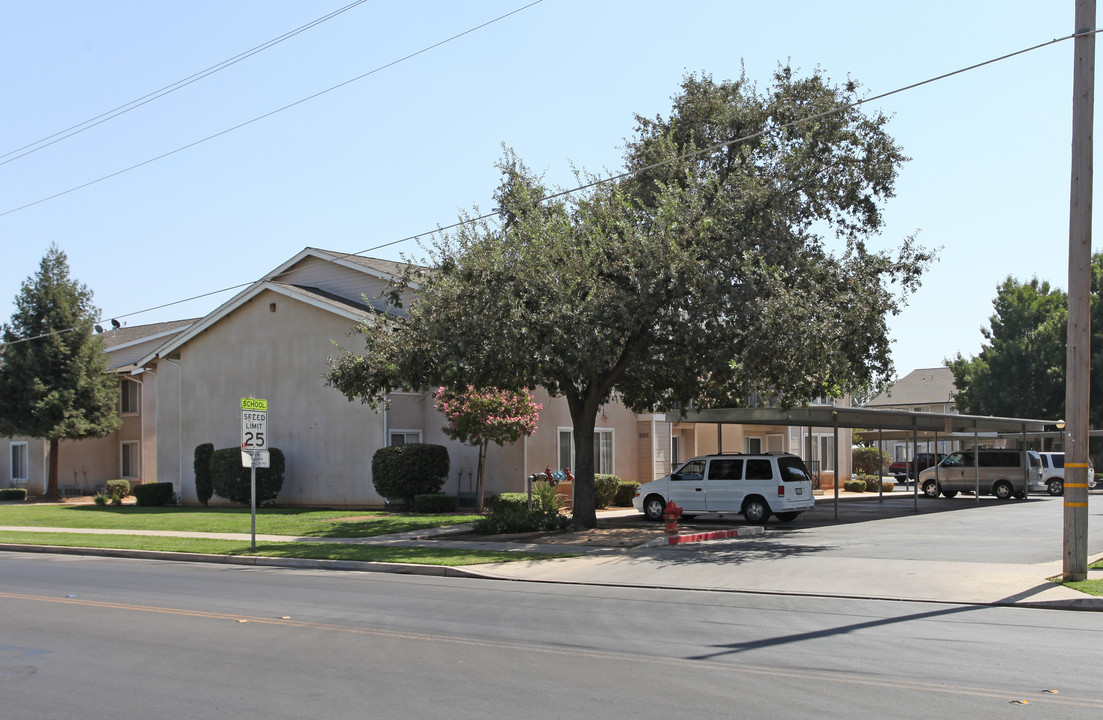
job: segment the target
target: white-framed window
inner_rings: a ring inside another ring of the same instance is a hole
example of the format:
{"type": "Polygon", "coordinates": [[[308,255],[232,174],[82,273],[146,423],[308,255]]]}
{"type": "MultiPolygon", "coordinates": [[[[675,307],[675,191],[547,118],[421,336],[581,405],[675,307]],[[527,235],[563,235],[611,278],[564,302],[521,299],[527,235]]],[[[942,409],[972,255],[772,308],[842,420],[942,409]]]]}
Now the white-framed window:
{"type": "Polygon", "coordinates": [[[833,443],[833,435],[814,435],[808,439],[809,445],[809,459],[817,463],[820,471],[832,471],[835,469],[834,456],[832,451],[833,443]]]}
{"type": "MultiPolygon", "coordinates": [[[[612,428],[596,428],[594,434],[594,474],[614,474],[614,432],[612,428]]],[[[573,435],[573,429],[569,427],[559,427],[558,432],[558,444],[557,455],[560,468],[568,467],[575,468],[575,449],[573,435]]]]}
{"type": "Polygon", "coordinates": [[[681,436],[677,434],[672,434],[671,439],[671,448],[670,459],[672,467],[675,467],[681,463],[681,436]]]}
{"type": "Polygon", "coordinates": [[[121,478],[138,478],[140,475],[140,462],[139,443],[135,441],[121,442],[120,464],[121,478]]]}
{"type": "Polygon", "coordinates": [[[389,430],[388,445],[393,446],[417,443],[421,442],[422,434],[420,430],[389,430]]]}
{"type": "Polygon", "coordinates": [[[749,454],[761,454],[762,450],[762,439],[758,437],[753,437],[749,436],[745,438],[745,452],[749,454]]]}
{"type": "Polygon", "coordinates": [[[29,454],[27,442],[13,442],[10,446],[10,476],[12,484],[20,484],[27,483],[29,479],[29,454]]]}
{"type": "Polygon", "coordinates": [[[134,380],[123,378],[120,383],[120,414],[138,414],[140,411],[140,384],[134,380]]]}

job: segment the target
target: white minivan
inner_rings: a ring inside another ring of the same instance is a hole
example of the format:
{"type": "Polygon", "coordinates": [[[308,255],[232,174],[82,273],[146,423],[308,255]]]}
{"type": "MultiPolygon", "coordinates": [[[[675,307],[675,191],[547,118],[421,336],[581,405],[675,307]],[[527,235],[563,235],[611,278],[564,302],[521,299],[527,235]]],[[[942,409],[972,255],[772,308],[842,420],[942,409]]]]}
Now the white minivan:
{"type": "Polygon", "coordinates": [[[660,520],[669,500],[681,507],[685,515],[727,515],[742,514],[747,521],[754,524],[764,524],[772,513],[781,521],[791,521],[814,506],[811,477],[800,457],[787,453],[767,453],[759,454],[724,453],[692,458],[669,475],[640,486],[633,500],[633,506],[651,520],[660,520]]]}

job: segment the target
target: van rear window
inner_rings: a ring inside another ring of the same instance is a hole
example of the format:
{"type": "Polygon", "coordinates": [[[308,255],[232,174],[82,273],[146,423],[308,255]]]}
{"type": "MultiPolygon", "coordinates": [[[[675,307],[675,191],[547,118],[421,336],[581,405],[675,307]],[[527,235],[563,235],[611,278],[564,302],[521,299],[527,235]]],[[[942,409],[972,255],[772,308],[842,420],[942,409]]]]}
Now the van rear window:
{"type": "Polygon", "coordinates": [[[790,482],[810,481],[811,479],[803,463],[799,458],[793,457],[780,457],[777,461],[781,476],[783,481],[790,482]]]}

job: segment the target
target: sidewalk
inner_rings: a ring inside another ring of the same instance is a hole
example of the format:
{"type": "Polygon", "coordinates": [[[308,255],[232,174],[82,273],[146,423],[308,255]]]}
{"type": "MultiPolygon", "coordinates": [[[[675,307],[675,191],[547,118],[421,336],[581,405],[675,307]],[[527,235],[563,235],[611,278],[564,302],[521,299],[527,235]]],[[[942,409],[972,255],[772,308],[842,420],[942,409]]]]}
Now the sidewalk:
{"type": "MultiPolygon", "coordinates": [[[[624,548],[558,544],[449,539],[453,535],[470,529],[467,525],[364,538],[329,538],[258,535],[257,542],[312,542],[580,554],[575,557],[446,568],[424,565],[252,557],[236,557],[131,551],[0,545],[0,551],[33,551],[293,567],[309,567],[471,577],[515,581],[721,591],[766,594],[993,605],[1010,605],[1103,611],[1103,597],[1093,597],[1044,580],[1062,573],[1061,562],[1000,563],[891,557],[875,544],[854,549],[853,526],[819,525],[792,529],[769,526],[769,532],[743,533],[748,536],[669,546],[624,548]]],[[[12,527],[0,526],[0,530],[96,534],[196,537],[249,541],[249,533],[203,533],[12,527]]],[[[628,509],[608,512],[601,517],[632,516],[636,511],[628,509]]],[[[1103,570],[1091,570],[1089,578],[1103,578],[1103,570]]],[[[889,523],[887,532],[899,532],[889,523]]]]}

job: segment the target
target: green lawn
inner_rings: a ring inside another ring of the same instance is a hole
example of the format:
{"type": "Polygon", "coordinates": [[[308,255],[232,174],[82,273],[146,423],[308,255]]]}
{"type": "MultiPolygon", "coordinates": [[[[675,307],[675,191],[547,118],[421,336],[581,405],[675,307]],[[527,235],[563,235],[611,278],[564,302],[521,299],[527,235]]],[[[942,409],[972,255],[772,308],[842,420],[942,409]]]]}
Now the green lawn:
{"type": "Polygon", "coordinates": [[[506,551],[463,550],[444,548],[384,547],[321,542],[302,543],[290,542],[270,543],[258,542],[256,553],[252,552],[248,541],[116,535],[94,535],[53,533],[0,531],[0,543],[44,545],[53,546],[106,548],[227,555],[341,560],[457,566],[559,557],[571,557],[571,554],[540,554],[506,551]]]}
{"type": "MultiPolygon", "coordinates": [[[[1083,581],[1063,583],[1068,587],[1093,596],[1103,596],[1103,579],[1091,579],[1083,581]]],[[[1091,565],[1089,569],[1103,569],[1103,561],[1091,565]]]]}
{"type": "MultiPolygon", "coordinates": [[[[75,505],[34,505],[0,504],[0,526],[84,528],[130,530],[170,530],[196,532],[251,532],[250,510],[246,508],[199,508],[75,505]]],[[[391,514],[384,512],[262,508],[257,510],[256,533],[263,534],[314,537],[365,537],[472,522],[481,516],[452,514],[440,515],[391,514]]]]}

